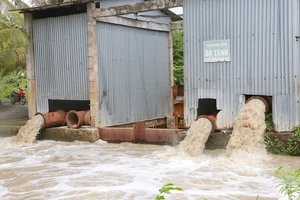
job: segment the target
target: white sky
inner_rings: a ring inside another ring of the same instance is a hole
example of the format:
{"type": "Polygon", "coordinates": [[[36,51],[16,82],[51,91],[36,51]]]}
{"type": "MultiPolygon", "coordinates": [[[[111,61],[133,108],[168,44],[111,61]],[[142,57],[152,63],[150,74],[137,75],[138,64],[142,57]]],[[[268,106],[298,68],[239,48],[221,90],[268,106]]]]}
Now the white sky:
{"type": "Polygon", "coordinates": [[[170,10],[176,14],[181,15],[179,14],[183,14],[183,8],[181,7],[175,7],[177,8],[168,9],[170,10]]]}

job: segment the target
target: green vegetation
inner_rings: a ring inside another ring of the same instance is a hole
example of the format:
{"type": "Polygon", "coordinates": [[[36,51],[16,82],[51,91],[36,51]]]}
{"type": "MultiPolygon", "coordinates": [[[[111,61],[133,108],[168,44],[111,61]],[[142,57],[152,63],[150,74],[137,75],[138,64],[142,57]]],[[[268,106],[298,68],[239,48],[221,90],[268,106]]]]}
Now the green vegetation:
{"type": "MultiPolygon", "coordinates": [[[[0,100],[5,102],[9,102],[10,100],[10,96],[12,91],[14,91],[18,92],[19,90],[18,84],[23,88],[27,88],[27,82],[26,75],[24,71],[21,71],[17,72],[13,72],[8,75],[1,78],[0,81],[0,100]]],[[[25,91],[27,95],[27,91],[25,89],[25,91]]]]}
{"type": "Polygon", "coordinates": [[[300,167],[298,170],[294,170],[290,168],[286,167],[279,167],[276,171],[276,175],[279,179],[277,187],[281,187],[280,192],[285,195],[288,195],[289,199],[289,200],[293,200],[300,199],[300,167]]]}
{"type": "Polygon", "coordinates": [[[2,4],[0,15],[0,77],[8,74],[14,71],[18,71],[21,69],[25,69],[26,63],[26,47],[28,39],[27,35],[23,27],[24,22],[23,15],[17,12],[7,12],[11,9],[16,9],[18,8],[8,1],[0,0],[2,4]]]}
{"type": "Polygon", "coordinates": [[[266,135],[264,137],[264,141],[266,145],[267,151],[274,154],[278,154],[296,156],[300,156],[300,128],[299,126],[295,128],[295,132],[292,136],[288,138],[286,142],[284,142],[278,137],[280,136],[271,136],[273,137],[266,135]]]}
{"type": "Polygon", "coordinates": [[[184,83],[184,43],[183,34],[184,34],[183,30],[175,30],[172,32],[173,42],[173,53],[174,71],[174,84],[182,86],[184,83]]]}
{"type": "Polygon", "coordinates": [[[155,200],[165,200],[165,196],[164,198],[163,194],[171,194],[171,192],[169,191],[175,190],[179,191],[183,191],[183,189],[178,187],[172,187],[175,185],[171,183],[169,183],[163,186],[163,187],[159,189],[159,193],[160,191],[159,195],[156,196],[155,200]]]}
{"type": "Polygon", "coordinates": [[[9,97],[12,91],[18,91],[18,83],[22,87],[26,87],[26,75],[24,72],[26,65],[26,46],[28,41],[28,37],[23,27],[24,22],[23,15],[16,11],[8,12],[10,10],[14,10],[20,8],[25,8],[29,6],[20,0],[8,1],[10,0],[0,0],[1,7],[0,8],[0,79],[0,101],[9,101],[9,97]],[[22,73],[25,76],[21,76],[22,73]]]}
{"type": "Polygon", "coordinates": [[[266,128],[267,131],[272,131],[273,129],[273,122],[272,113],[268,113],[265,118],[266,128]]]}

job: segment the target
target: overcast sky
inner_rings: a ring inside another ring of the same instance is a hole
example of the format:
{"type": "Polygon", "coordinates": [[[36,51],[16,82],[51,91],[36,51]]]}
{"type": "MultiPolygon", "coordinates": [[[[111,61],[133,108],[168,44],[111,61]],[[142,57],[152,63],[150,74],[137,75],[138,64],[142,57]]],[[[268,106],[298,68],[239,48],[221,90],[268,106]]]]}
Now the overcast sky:
{"type": "Polygon", "coordinates": [[[170,9],[171,11],[179,15],[182,14],[183,14],[183,10],[182,7],[178,7],[170,9]]]}

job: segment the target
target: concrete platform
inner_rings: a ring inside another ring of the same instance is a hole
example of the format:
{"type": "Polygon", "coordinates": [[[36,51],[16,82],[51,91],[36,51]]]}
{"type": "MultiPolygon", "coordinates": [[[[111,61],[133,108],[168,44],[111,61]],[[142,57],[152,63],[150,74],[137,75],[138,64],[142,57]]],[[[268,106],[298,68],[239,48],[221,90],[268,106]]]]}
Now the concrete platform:
{"type": "Polygon", "coordinates": [[[0,128],[0,137],[11,137],[17,135],[18,131],[21,127],[22,126],[7,126],[1,125],[0,128]]]}
{"type": "Polygon", "coordinates": [[[77,140],[79,141],[83,141],[94,142],[98,140],[99,140],[99,134],[98,129],[96,129],[88,127],[83,127],[76,129],[71,129],[66,126],[62,127],[48,128],[46,129],[41,131],[40,136],[39,134],[39,139],[42,139],[60,141],[72,142],[77,140]]]}
{"type": "MultiPolygon", "coordinates": [[[[43,139],[59,141],[63,141],[72,142],[77,140],[79,141],[83,141],[94,142],[98,140],[99,140],[99,134],[98,129],[92,129],[89,127],[82,127],[78,129],[71,129],[66,126],[62,127],[58,127],[45,129],[40,131],[40,134],[36,137],[39,139],[43,139]]],[[[0,126],[0,137],[11,137],[17,135],[18,131],[21,127],[22,126],[0,126]]]]}

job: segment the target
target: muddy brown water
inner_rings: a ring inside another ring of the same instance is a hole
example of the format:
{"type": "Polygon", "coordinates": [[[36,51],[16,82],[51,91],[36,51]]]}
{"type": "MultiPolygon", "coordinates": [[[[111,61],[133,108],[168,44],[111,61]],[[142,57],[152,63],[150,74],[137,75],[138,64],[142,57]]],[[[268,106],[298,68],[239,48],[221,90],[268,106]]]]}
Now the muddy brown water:
{"type": "MultiPolygon", "coordinates": [[[[201,142],[198,149],[194,151],[190,146],[187,151],[183,146],[190,145],[188,140],[176,147],[155,145],[124,143],[118,144],[110,144],[100,140],[94,143],[80,142],[58,142],[45,140],[41,141],[32,141],[32,145],[19,146],[15,144],[14,138],[7,138],[0,138],[0,199],[8,200],[13,199],[51,199],[55,200],[60,199],[113,199],[138,200],[153,199],[159,194],[159,190],[165,183],[172,183],[182,188],[182,192],[176,191],[169,195],[165,195],[166,199],[183,200],[197,199],[220,200],[254,200],[289,199],[280,193],[276,182],[275,171],[280,166],[285,166],[297,169],[300,165],[299,157],[282,156],[268,154],[262,146],[249,145],[245,148],[230,148],[226,150],[205,150],[201,142]]],[[[193,130],[199,130],[202,122],[206,124],[204,119],[200,124],[196,124],[193,130]]],[[[190,136],[191,145],[199,140],[190,136]]],[[[254,144],[260,143],[261,139],[254,139],[254,144]]],[[[208,130],[210,126],[205,126],[203,133],[208,130]]],[[[243,138],[242,133],[235,137],[243,138]]]]}
{"type": "Polygon", "coordinates": [[[239,200],[243,199],[250,200],[259,198],[264,200],[275,199],[288,199],[280,194],[275,182],[275,171],[280,165],[289,166],[295,169],[300,166],[300,159],[295,157],[272,155],[259,155],[251,154],[245,151],[241,151],[232,156],[227,156],[225,150],[205,151],[197,157],[188,157],[177,147],[128,143],[114,144],[98,141],[94,143],[80,142],[74,142],[36,141],[33,145],[20,148],[10,147],[2,148],[9,143],[11,138],[0,138],[1,147],[0,156],[0,199],[8,200],[29,199],[70,199],[74,200],[89,199],[134,199],[138,200],[153,199],[159,193],[158,189],[167,183],[172,183],[179,187],[183,188],[184,192],[174,192],[170,195],[164,195],[168,199],[182,200],[193,199],[202,199],[206,198],[210,200],[229,199],[239,200]]]}

